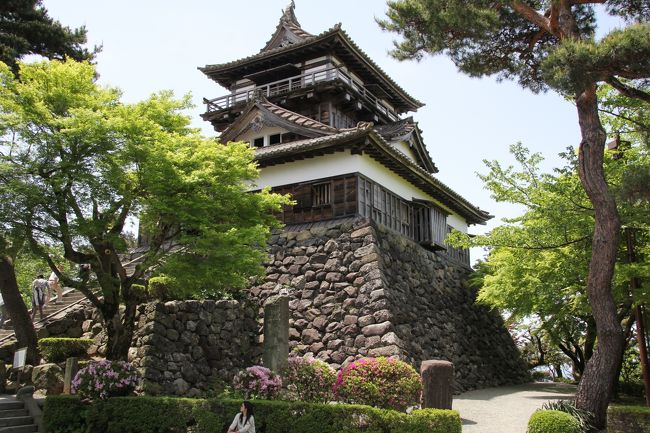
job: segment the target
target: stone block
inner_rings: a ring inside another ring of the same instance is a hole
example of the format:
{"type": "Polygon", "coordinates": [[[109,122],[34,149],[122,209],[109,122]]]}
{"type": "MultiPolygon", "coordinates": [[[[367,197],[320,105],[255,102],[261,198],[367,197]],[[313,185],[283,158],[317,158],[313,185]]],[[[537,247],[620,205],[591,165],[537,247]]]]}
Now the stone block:
{"type": "Polygon", "coordinates": [[[264,307],[264,346],[263,359],[264,365],[274,371],[279,371],[287,364],[289,349],[289,298],[286,296],[275,296],[266,300],[264,307]]]}
{"type": "Polygon", "coordinates": [[[41,390],[47,395],[53,395],[62,394],[64,387],[64,371],[56,364],[43,364],[33,368],[31,378],[36,389],[41,390]]]}
{"type": "Polygon", "coordinates": [[[381,336],[385,334],[391,330],[393,326],[391,322],[388,321],[377,324],[368,325],[362,328],[362,332],[364,336],[368,337],[378,335],[376,336],[381,336]]]}

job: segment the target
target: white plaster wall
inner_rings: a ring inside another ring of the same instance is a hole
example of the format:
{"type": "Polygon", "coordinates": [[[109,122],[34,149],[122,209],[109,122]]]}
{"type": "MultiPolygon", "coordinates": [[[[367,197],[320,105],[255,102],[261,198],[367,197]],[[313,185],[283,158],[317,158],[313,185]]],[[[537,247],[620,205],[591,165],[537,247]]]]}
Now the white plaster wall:
{"type": "Polygon", "coordinates": [[[263,127],[259,132],[255,132],[249,129],[244,133],[234,139],[233,141],[244,141],[251,142],[255,138],[263,136],[265,137],[265,146],[269,146],[269,136],[279,133],[284,133],[289,131],[285,129],[278,127],[263,127]]]}
{"type": "Polygon", "coordinates": [[[410,159],[415,162],[417,161],[414,153],[410,146],[409,146],[408,142],[403,141],[399,140],[401,141],[394,141],[390,143],[392,146],[401,152],[410,159]]]}
{"type": "Polygon", "coordinates": [[[464,219],[407,181],[367,155],[352,155],[349,150],[328,155],[266,167],[261,170],[260,176],[254,188],[259,188],[267,186],[274,187],[283,185],[308,181],[328,177],[353,173],[357,172],[380,184],[406,200],[410,201],[415,198],[433,201],[450,214],[447,219],[447,223],[461,232],[467,233],[467,224],[464,219]]]}
{"type": "Polygon", "coordinates": [[[306,159],[267,167],[261,169],[260,177],[257,182],[257,186],[261,188],[267,186],[274,187],[289,184],[303,182],[328,177],[352,173],[359,171],[358,155],[351,155],[349,151],[345,151],[319,157],[306,159]]]}

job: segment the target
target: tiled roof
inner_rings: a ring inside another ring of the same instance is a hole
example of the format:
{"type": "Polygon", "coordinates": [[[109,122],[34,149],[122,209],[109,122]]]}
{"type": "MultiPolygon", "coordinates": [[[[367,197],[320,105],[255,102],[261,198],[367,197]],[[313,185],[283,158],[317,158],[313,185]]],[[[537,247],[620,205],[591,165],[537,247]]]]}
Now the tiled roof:
{"type": "Polygon", "coordinates": [[[266,99],[260,100],[260,105],[262,106],[272,113],[288,121],[300,126],[318,130],[327,133],[337,133],[339,130],[323,123],[305,116],[283,108],[277,105],[272,103],[266,99]]]}
{"type": "Polygon", "coordinates": [[[269,40],[260,51],[263,52],[268,50],[268,48],[282,30],[283,28],[288,30],[295,35],[302,39],[314,36],[313,35],[303,30],[294,13],[295,5],[293,0],[284,10],[275,31],[269,40]]]}
{"type": "Polygon", "coordinates": [[[315,45],[335,36],[339,36],[359,58],[363,61],[380,76],[404,98],[408,100],[412,106],[412,110],[423,106],[424,104],[411,96],[400,86],[360,48],[358,46],[341,27],[340,23],[330,29],[325,31],[318,35],[314,36],[308,36],[304,40],[291,44],[262,51],[256,54],[233,61],[220,64],[211,64],[197,68],[208,76],[214,73],[243,65],[247,63],[263,59],[290,52],[308,45],[315,45]]]}
{"type": "Polygon", "coordinates": [[[432,172],[436,173],[438,170],[421,138],[420,131],[417,124],[412,117],[408,117],[399,121],[388,124],[375,127],[375,129],[385,140],[392,141],[399,139],[408,137],[415,132],[416,136],[413,142],[415,149],[413,149],[419,158],[421,163],[432,172]]]}
{"type": "Polygon", "coordinates": [[[357,128],[352,128],[336,134],[314,138],[301,140],[264,147],[256,149],[256,154],[255,159],[260,160],[264,160],[291,154],[298,152],[303,152],[319,148],[326,147],[342,143],[346,141],[367,135],[368,130],[357,128]]]}
{"type": "Polygon", "coordinates": [[[388,124],[375,127],[375,130],[386,139],[390,140],[397,137],[401,137],[405,136],[409,134],[414,130],[415,126],[412,116],[407,118],[394,122],[388,124]]]}

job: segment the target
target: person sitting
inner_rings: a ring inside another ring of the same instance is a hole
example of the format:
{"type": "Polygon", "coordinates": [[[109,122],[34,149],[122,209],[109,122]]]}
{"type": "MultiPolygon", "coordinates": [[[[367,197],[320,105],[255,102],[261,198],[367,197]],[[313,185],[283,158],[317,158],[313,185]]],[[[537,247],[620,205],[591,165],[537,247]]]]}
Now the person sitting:
{"type": "Polygon", "coordinates": [[[237,414],[234,419],[228,430],[228,433],[255,433],[255,423],[253,415],[253,409],[252,404],[248,401],[244,401],[240,408],[240,413],[237,414]]]}

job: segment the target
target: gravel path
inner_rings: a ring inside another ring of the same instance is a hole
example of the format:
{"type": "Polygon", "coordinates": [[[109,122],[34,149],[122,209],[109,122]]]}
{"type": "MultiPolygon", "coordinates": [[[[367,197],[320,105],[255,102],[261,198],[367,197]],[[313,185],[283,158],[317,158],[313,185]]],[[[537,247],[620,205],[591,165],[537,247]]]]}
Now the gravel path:
{"type": "Polygon", "coordinates": [[[460,412],[463,425],[463,433],[525,433],[530,415],[544,403],[550,400],[571,399],[575,392],[576,386],[558,383],[532,383],[523,385],[485,389],[467,392],[454,397],[452,407],[460,412]]]}

